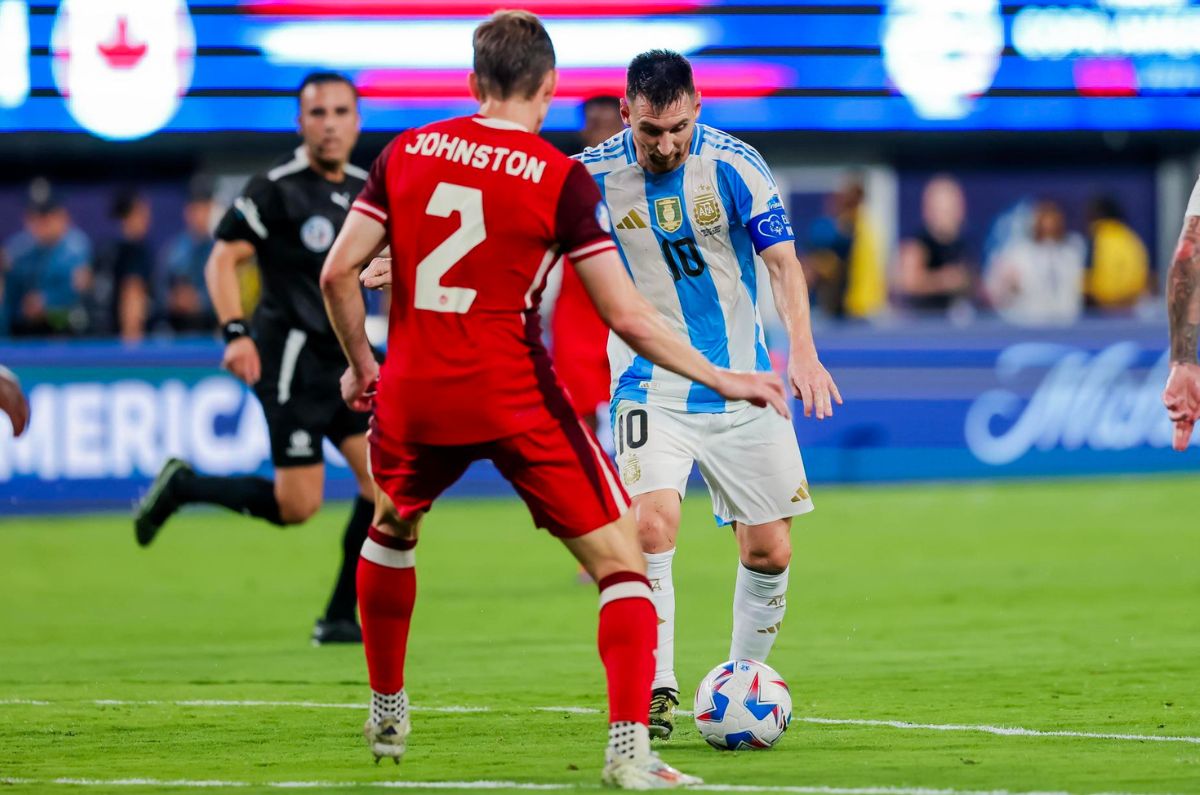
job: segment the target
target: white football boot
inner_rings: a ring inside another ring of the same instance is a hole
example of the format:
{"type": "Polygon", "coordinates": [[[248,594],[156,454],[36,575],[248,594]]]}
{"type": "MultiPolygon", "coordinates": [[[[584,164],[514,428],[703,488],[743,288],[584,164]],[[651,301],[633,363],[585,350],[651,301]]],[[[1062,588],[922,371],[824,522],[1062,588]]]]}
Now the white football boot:
{"type": "Polygon", "coordinates": [[[370,719],[366,722],[363,732],[367,743],[375,759],[376,765],[384,757],[392,758],[395,764],[399,764],[406,750],[406,742],[411,729],[411,720],[406,716],[402,721],[391,718],[386,718],[378,723],[370,719]]]}
{"type": "Polygon", "coordinates": [[[685,774],[669,766],[656,753],[650,752],[631,759],[610,756],[602,772],[602,783],[607,787],[630,790],[668,789],[702,784],[703,780],[697,777],[685,774]]]}

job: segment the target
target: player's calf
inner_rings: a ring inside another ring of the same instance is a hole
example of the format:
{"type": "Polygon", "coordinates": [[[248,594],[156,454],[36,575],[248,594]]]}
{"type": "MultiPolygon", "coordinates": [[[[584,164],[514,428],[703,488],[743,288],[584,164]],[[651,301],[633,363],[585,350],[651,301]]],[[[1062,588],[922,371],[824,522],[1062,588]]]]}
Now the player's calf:
{"type": "Polygon", "coordinates": [[[736,578],[733,606],[733,630],[730,659],[750,659],[765,662],[781,629],[785,613],[791,551],[789,532],[790,520],[784,520],[753,526],[739,525],[736,530],[741,551],[741,559],[736,578]]]}

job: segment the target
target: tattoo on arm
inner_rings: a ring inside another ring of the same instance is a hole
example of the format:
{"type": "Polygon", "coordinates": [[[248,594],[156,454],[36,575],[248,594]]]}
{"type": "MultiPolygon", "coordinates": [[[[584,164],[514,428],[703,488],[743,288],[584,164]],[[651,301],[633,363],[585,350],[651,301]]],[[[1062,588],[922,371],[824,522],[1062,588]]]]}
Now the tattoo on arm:
{"type": "Polygon", "coordinates": [[[1197,363],[1197,344],[1200,333],[1200,216],[1187,216],[1168,276],[1167,295],[1170,334],[1171,362],[1197,363]]]}

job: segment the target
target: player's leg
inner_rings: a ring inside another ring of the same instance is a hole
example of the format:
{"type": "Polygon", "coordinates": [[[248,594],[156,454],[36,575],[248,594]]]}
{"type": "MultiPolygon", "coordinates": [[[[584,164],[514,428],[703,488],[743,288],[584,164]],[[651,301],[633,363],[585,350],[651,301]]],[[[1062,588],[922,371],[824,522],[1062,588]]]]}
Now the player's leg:
{"type": "Polygon", "coordinates": [[[785,613],[791,553],[790,529],[791,517],[754,525],[735,522],[735,533],[738,541],[740,561],[736,577],[733,604],[733,628],[730,659],[750,659],[765,662],[781,629],[785,613]]]}
{"type": "MultiPolygon", "coordinates": [[[[357,598],[356,593],[356,574],[359,555],[375,512],[374,486],[369,470],[367,445],[364,426],[361,432],[345,435],[330,430],[329,437],[345,458],[358,484],[358,494],[354,500],[342,537],[342,555],[336,579],[328,602],[322,617],[315,623],[312,638],[315,645],[361,642],[361,632],[356,617],[357,598]]],[[[347,420],[353,420],[365,426],[369,415],[361,415],[346,408],[347,420]]]]}
{"type": "Polygon", "coordinates": [[[281,400],[278,379],[272,374],[279,369],[278,356],[270,355],[270,343],[263,345],[263,379],[254,387],[266,419],[276,477],[272,480],[255,476],[207,476],[196,473],[189,464],[179,459],[168,460],[135,510],[134,518],[137,541],[144,546],[152,542],[166,521],[178,510],[188,504],[214,504],[282,526],[303,522],[319,509],[323,492],[324,472],[321,440],[327,406],[314,406],[304,396],[285,394],[281,400]]]}
{"type": "Polygon", "coordinates": [[[356,574],[363,629],[362,634],[372,694],[369,717],[364,727],[364,734],[377,763],[385,755],[398,763],[406,749],[406,741],[411,728],[408,710],[408,698],[404,688],[404,667],[409,633],[416,595],[415,548],[424,510],[401,516],[388,496],[378,489],[372,523],[362,547],[356,574]]]}
{"type": "Polygon", "coordinates": [[[656,639],[656,618],[634,523],[627,513],[628,501],[609,459],[604,455],[593,433],[571,415],[560,421],[488,446],[493,461],[526,502],[537,525],[560,538],[597,583],[600,592],[598,645],[608,684],[610,725],[604,779],[610,785],[631,788],[673,786],[699,782],[670,768],[650,752],[647,723],[656,639]]]}
{"type": "Polygon", "coordinates": [[[472,459],[469,452],[454,448],[434,448],[412,445],[385,451],[374,445],[370,451],[376,498],[373,521],[362,547],[357,569],[357,592],[372,699],[369,717],[363,730],[376,761],[387,755],[398,763],[405,750],[410,725],[404,675],[408,636],[416,598],[415,548],[422,519],[435,499],[461,476],[472,459]]]}
{"type": "Polygon", "coordinates": [[[145,547],[152,542],[168,519],[184,505],[196,503],[218,505],[242,514],[262,519],[278,526],[285,525],[275,493],[275,484],[270,480],[255,476],[211,477],[197,474],[188,463],[174,457],[165,463],[148,490],[135,508],[134,519],[137,542],[145,547]]]}
{"type": "Polygon", "coordinates": [[[740,551],[733,603],[733,628],[730,657],[765,661],[779,633],[785,612],[791,549],[790,534],[791,518],[813,510],[800,451],[790,421],[764,409],[748,408],[722,416],[706,438],[699,465],[712,494],[714,515],[733,525],[740,551]]]}
{"type": "Polygon", "coordinates": [[[650,733],[655,738],[668,739],[673,731],[675,707],[679,704],[679,688],[674,668],[675,598],[672,569],[680,517],[680,507],[697,446],[689,429],[677,414],[658,407],[620,401],[613,412],[617,462],[623,480],[633,497],[633,512],[652,590],[652,599],[657,615],[657,653],[650,714],[650,733]]]}

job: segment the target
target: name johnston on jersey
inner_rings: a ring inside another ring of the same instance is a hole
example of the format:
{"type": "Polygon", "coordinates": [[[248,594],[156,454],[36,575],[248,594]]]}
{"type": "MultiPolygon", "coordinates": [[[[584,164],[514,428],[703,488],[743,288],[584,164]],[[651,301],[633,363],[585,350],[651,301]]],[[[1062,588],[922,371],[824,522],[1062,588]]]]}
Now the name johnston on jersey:
{"type": "Polygon", "coordinates": [[[405,152],[409,154],[438,157],[482,170],[497,172],[503,167],[507,174],[537,183],[541,182],[546,166],[546,162],[521,150],[483,144],[435,131],[419,133],[412,143],[405,145],[405,152]]]}

